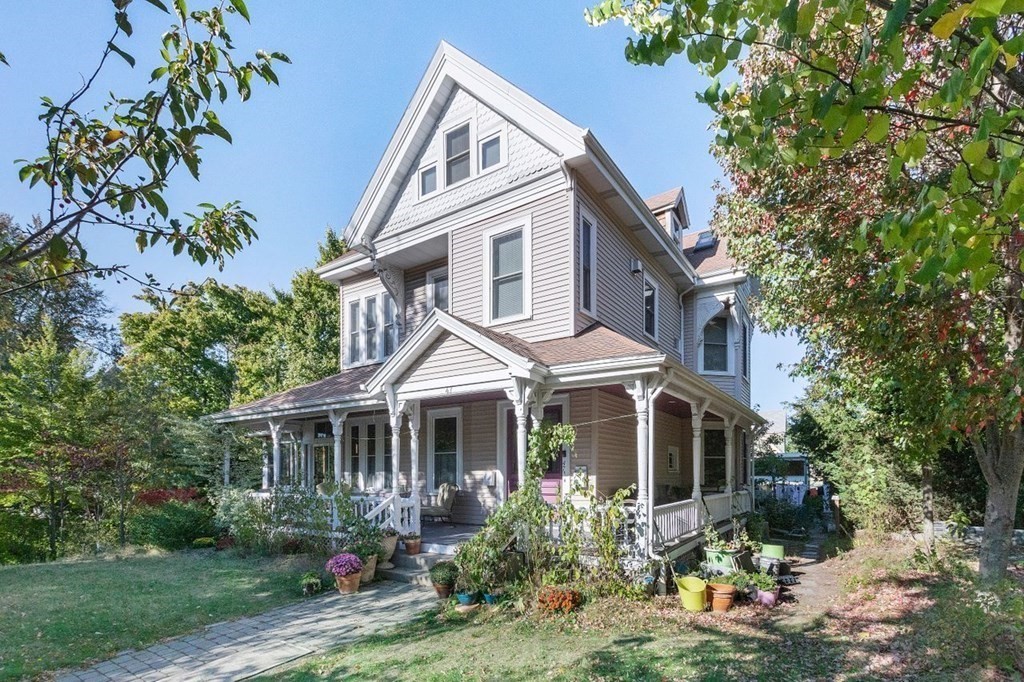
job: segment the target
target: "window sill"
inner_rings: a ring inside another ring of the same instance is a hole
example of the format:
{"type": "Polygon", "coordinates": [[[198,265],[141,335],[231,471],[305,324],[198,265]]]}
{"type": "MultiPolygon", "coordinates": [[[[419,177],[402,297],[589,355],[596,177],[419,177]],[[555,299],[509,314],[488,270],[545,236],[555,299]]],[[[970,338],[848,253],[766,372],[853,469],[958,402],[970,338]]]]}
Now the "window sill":
{"type": "Polygon", "coordinates": [[[532,319],[532,313],[530,314],[522,314],[514,316],[493,319],[489,319],[485,322],[485,326],[489,327],[502,325],[504,324],[524,321],[532,319]]]}
{"type": "Polygon", "coordinates": [[[719,371],[703,370],[703,369],[698,373],[711,376],[735,376],[735,372],[729,371],[719,371]]]}

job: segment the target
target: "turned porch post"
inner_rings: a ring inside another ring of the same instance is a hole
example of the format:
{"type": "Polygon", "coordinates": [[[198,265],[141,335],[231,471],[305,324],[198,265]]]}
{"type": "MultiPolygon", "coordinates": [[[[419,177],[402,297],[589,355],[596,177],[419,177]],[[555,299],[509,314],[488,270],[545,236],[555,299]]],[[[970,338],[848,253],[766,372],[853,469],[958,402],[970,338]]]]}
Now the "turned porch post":
{"type": "Polygon", "coordinates": [[[522,487],[526,477],[526,469],[528,438],[528,411],[536,387],[535,383],[521,377],[513,377],[511,387],[505,390],[507,396],[513,405],[516,418],[517,432],[516,431],[518,487],[522,487]]]}
{"type": "Polygon", "coordinates": [[[266,442],[264,440],[262,450],[262,460],[263,464],[262,469],[262,489],[266,490],[270,488],[270,477],[271,473],[270,464],[270,454],[266,446],[266,442]]]}
{"type": "Polygon", "coordinates": [[[392,493],[400,492],[401,461],[400,444],[402,420],[405,409],[405,402],[398,400],[394,386],[390,384],[385,387],[385,395],[388,407],[391,432],[392,472],[392,493]]]}
{"type": "Polygon", "coordinates": [[[226,487],[230,485],[230,461],[231,453],[229,445],[225,445],[223,457],[222,474],[223,472],[223,485],[226,487]]]}
{"type": "Polygon", "coordinates": [[[418,400],[405,404],[410,434],[410,453],[411,461],[410,465],[411,491],[410,498],[412,502],[412,516],[413,532],[421,533],[419,494],[419,440],[420,418],[420,408],[418,400]]]}
{"type": "Polygon", "coordinates": [[[637,471],[636,537],[638,546],[645,552],[648,547],[649,493],[648,487],[649,457],[649,429],[650,397],[647,378],[642,377],[634,381],[624,384],[634,401],[637,417],[636,437],[637,471]]]}
{"type": "Polygon", "coordinates": [[[283,421],[268,420],[272,439],[272,449],[273,477],[272,486],[276,486],[280,485],[281,467],[281,444],[280,440],[283,421]]]}
{"type": "Polygon", "coordinates": [[[734,431],[735,429],[736,417],[725,420],[725,429],[724,433],[725,441],[726,469],[726,492],[730,494],[734,491],[735,467],[734,431]]]}
{"type": "Polygon", "coordinates": [[[347,412],[339,412],[335,410],[328,410],[328,417],[332,425],[332,429],[334,441],[333,463],[334,473],[334,482],[336,486],[340,486],[343,479],[343,446],[344,424],[347,416],[347,412]]]}
{"type": "Polygon", "coordinates": [[[692,417],[691,416],[692,436],[693,484],[691,498],[698,501],[698,518],[702,513],[702,506],[699,502],[702,496],[701,489],[701,482],[704,464],[703,459],[703,415],[707,408],[708,400],[700,403],[691,403],[692,417]]]}

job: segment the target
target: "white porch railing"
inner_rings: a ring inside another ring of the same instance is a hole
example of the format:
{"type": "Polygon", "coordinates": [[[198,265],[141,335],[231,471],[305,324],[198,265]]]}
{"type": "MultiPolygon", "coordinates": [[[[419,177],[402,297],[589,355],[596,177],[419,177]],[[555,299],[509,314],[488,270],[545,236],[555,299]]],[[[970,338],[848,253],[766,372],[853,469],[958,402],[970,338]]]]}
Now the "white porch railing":
{"type": "Polygon", "coordinates": [[[711,517],[716,523],[730,519],[733,515],[732,508],[732,495],[728,493],[717,493],[703,497],[704,502],[711,517]]]}
{"type": "Polygon", "coordinates": [[[742,490],[733,493],[733,498],[732,503],[734,514],[748,513],[752,511],[752,504],[750,491],[746,490],[742,490]]]}
{"type": "MultiPolygon", "coordinates": [[[[393,527],[400,533],[412,532],[415,528],[414,513],[415,500],[401,497],[398,493],[390,493],[377,496],[354,495],[349,498],[356,512],[380,528],[393,527]]],[[[338,511],[335,504],[336,498],[330,498],[332,506],[332,529],[337,531],[338,523],[338,511]]]]}
{"type": "Polygon", "coordinates": [[[653,519],[656,533],[655,540],[663,543],[672,541],[699,531],[701,526],[701,517],[700,510],[695,500],[690,499],[653,507],[653,519]]]}

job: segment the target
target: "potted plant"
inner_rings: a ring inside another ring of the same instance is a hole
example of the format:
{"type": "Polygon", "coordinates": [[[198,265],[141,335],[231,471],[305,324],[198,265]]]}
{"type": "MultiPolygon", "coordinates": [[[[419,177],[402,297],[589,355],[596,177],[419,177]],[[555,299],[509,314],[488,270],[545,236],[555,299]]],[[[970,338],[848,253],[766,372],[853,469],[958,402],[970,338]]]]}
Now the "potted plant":
{"type": "Polygon", "coordinates": [[[709,521],[703,527],[704,543],[704,551],[708,567],[715,573],[723,574],[730,573],[736,570],[734,559],[741,551],[734,549],[719,533],[713,523],[709,521]]]}
{"type": "Polygon", "coordinates": [[[353,594],[358,592],[363,565],[359,557],[351,553],[345,552],[334,556],[326,564],[326,570],[334,576],[340,594],[353,594]]]}
{"type": "Polygon", "coordinates": [[[299,583],[304,596],[311,596],[321,591],[322,587],[322,581],[320,575],[314,571],[308,571],[300,577],[299,583]]]}
{"type": "Polygon", "coordinates": [[[757,602],[770,608],[776,605],[779,597],[780,588],[775,577],[763,572],[751,573],[751,582],[757,589],[757,593],[756,598],[757,602]]]}
{"type": "Polygon", "coordinates": [[[726,583],[709,583],[708,588],[712,594],[712,609],[717,612],[724,612],[729,610],[733,603],[737,589],[734,585],[726,583]]]}
{"type": "Polygon", "coordinates": [[[459,570],[456,564],[452,561],[442,560],[434,564],[429,570],[429,574],[436,592],[440,599],[448,599],[451,595],[459,575],[459,570]]]}
{"type": "Polygon", "coordinates": [[[380,543],[370,540],[363,539],[350,543],[344,547],[344,551],[357,555],[362,563],[361,579],[361,583],[366,584],[374,580],[378,553],[380,549],[380,543]]]}
{"type": "Polygon", "coordinates": [[[391,558],[396,550],[399,537],[398,531],[393,526],[389,526],[383,530],[383,538],[381,542],[381,551],[378,555],[378,567],[386,570],[395,567],[391,562],[391,558]]]}
{"type": "Polygon", "coordinates": [[[411,556],[420,554],[421,544],[421,538],[419,534],[413,532],[401,536],[406,554],[411,556]]]}

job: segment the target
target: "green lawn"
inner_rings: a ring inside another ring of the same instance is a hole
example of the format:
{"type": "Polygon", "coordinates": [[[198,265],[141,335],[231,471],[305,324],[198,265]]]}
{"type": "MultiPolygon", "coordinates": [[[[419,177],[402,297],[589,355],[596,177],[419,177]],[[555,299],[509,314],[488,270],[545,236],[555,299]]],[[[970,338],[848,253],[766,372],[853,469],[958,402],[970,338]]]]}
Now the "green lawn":
{"type": "Polygon", "coordinates": [[[43,672],[81,665],[89,661],[111,657],[122,650],[149,645],[163,638],[192,631],[214,622],[263,611],[298,597],[297,579],[308,562],[303,557],[243,558],[229,552],[189,551],[183,552],[69,562],[0,567],[0,680],[34,677],[43,672]]]}

